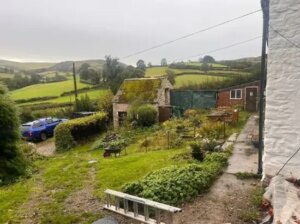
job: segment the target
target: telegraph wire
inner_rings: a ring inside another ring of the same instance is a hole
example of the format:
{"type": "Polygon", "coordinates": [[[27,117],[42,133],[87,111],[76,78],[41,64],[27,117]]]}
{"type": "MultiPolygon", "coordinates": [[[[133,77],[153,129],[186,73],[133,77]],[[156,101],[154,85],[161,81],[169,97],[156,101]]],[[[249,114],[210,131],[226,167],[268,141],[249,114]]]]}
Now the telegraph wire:
{"type": "Polygon", "coordinates": [[[153,46],[136,52],[125,56],[120,58],[122,59],[120,60],[124,59],[137,55],[162,47],[183,39],[185,39],[203,32],[219,27],[226,24],[243,18],[248,16],[252,15],[261,11],[261,9],[254,11],[242,15],[229,20],[207,27],[189,34],[179,37],[175,39],[158,44],[153,46]]]}
{"type": "Polygon", "coordinates": [[[257,36],[253,38],[240,42],[236,43],[223,47],[208,51],[203,52],[196,55],[194,55],[178,59],[172,61],[175,61],[173,62],[177,61],[181,61],[192,58],[201,56],[207,54],[219,51],[230,48],[240,45],[253,41],[254,40],[259,39],[263,36],[259,35],[261,36],[257,36]]]}
{"type": "Polygon", "coordinates": [[[296,43],[292,41],[292,40],[288,38],[277,30],[275,29],[269,24],[269,26],[271,29],[273,31],[283,38],[284,39],[286,40],[291,44],[296,47],[300,49],[300,46],[296,43]]]}

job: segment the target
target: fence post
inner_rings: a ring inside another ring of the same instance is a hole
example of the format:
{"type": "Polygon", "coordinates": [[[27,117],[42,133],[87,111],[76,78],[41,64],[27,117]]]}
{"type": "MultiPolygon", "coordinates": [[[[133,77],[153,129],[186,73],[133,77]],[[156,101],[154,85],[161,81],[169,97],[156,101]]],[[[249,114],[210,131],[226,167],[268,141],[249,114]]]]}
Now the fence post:
{"type": "Polygon", "coordinates": [[[167,135],[168,145],[168,149],[170,149],[170,131],[168,129],[167,135]]]}

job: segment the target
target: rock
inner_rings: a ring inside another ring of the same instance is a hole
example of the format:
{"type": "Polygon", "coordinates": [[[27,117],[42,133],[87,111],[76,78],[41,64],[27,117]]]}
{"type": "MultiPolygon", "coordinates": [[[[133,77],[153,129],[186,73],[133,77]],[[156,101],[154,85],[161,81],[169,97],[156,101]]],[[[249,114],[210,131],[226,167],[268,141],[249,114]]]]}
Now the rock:
{"type": "Polygon", "coordinates": [[[107,217],[100,219],[92,223],[93,224],[119,224],[119,223],[115,218],[111,217],[107,217]]]}

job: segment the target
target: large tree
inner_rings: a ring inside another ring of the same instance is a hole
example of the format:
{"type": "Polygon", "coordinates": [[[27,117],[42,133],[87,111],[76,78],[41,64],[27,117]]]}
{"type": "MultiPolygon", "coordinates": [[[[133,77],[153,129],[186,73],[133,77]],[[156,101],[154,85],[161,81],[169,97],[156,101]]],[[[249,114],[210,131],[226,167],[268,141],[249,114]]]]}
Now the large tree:
{"type": "Polygon", "coordinates": [[[115,94],[125,78],[140,78],[144,76],[144,70],[136,68],[132,66],[127,66],[127,67],[119,62],[117,58],[113,58],[110,56],[106,56],[106,61],[103,68],[103,77],[105,81],[110,88],[113,93],[114,94],[115,94]]]}
{"type": "Polygon", "coordinates": [[[144,61],[141,59],[139,59],[136,64],[137,68],[144,70],[146,69],[146,65],[144,61]]]}
{"type": "Polygon", "coordinates": [[[167,62],[166,58],[162,58],[161,61],[161,66],[167,66],[167,62]]]}
{"type": "Polygon", "coordinates": [[[5,88],[0,84],[0,185],[6,183],[13,181],[17,177],[26,173],[26,169],[27,163],[18,145],[18,141],[20,140],[19,121],[17,110],[13,101],[12,101],[7,93],[5,88]]]}
{"type": "Polygon", "coordinates": [[[207,55],[205,57],[204,55],[202,62],[205,63],[215,63],[215,59],[211,56],[207,55]]]}

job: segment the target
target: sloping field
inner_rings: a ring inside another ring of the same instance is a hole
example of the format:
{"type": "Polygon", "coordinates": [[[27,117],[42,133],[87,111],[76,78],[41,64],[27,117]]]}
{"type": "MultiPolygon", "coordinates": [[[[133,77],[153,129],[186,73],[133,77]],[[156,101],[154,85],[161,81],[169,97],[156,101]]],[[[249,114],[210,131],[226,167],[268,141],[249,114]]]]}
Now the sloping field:
{"type": "Polygon", "coordinates": [[[166,66],[162,67],[155,67],[147,68],[145,74],[146,77],[157,76],[165,75],[167,70],[171,70],[172,71],[176,74],[178,73],[189,72],[194,72],[199,73],[199,72],[201,73],[202,71],[194,69],[171,69],[166,66]]]}
{"type": "MultiPolygon", "coordinates": [[[[88,95],[90,99],[97,99],[102,97],[110,92],[110,90],[106,89],[98,89],[94,90],[91,90],[86,92],[80,93],[78,95],[79,100],[81,96],[85,96],[86,94],[88,95]]],[[[74,93],[73,95],[60,97],[56,99],[53,99],[44,101],[42,102],[49,103],[63,103],[74,102],[75,98],[74,93]]]]}
{"type": "Polygon", "coordinates": [[[0,78],[13,78],[14,76],[14,74],[2,73],[0,73],[0,78]]]}
{"type": "Polygon", "coordinates": [[[174,79],[176,80],[175,87],[176,88],[193,84],[199,84],[209,82],[218,81],[222,81],[226,79],[230,79],[228,77],[224,77],[207,75],[180,75],[182,76],[178,76],[174,79]]]}
{"type": "MultiPolygon", "coordinates": [[[[50,83],[40,84],[33,85],[22,88],[11,92],[11,95],[14,100],[24,99],[28,99],[37,97],[54,96],[59,96],[64,92],[66,92],[74,90],[74,85],[72,80],[66,80],[68,81],[50,83]]],[[[90,86],[90,85],[78,82],[77,83],[77,88],[79,89],[90,86]]]]}

